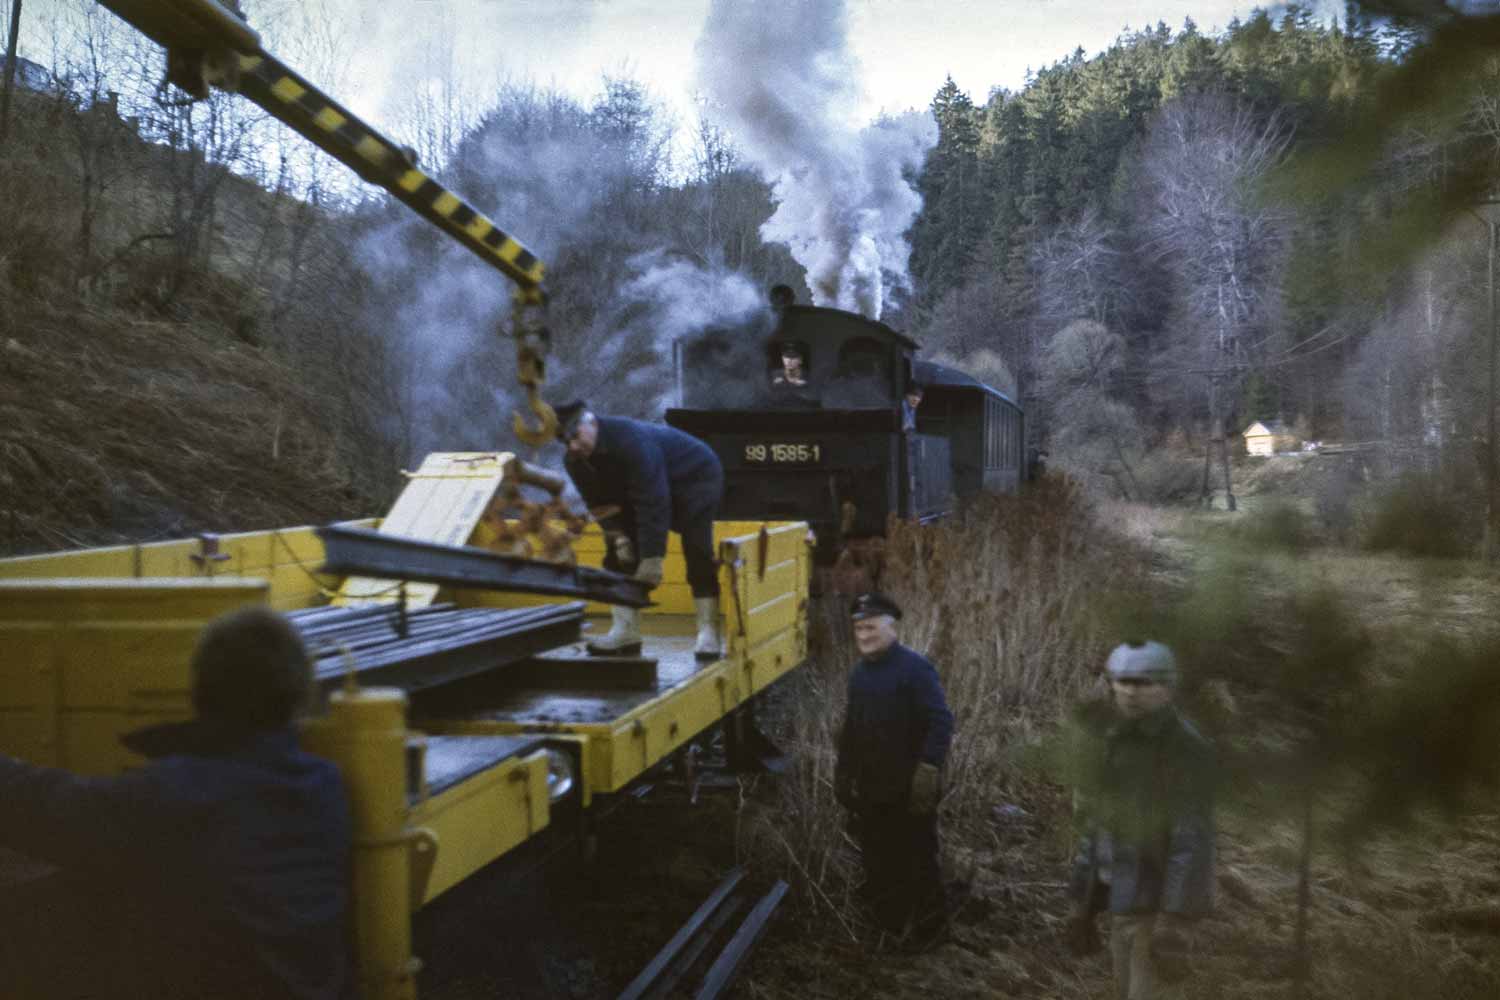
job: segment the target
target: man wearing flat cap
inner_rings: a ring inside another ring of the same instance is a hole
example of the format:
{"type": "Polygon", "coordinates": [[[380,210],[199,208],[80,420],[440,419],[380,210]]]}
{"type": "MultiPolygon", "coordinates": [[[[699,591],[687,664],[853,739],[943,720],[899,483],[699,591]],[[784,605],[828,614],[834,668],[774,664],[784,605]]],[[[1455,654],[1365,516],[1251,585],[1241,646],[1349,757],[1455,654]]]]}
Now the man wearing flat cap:
{"type": "Polygon", "coordinates": [[[1175,658],[1168,647],[1156,641],[1132,640],[1115,647],[1105,663],[1112,698],[1082,707],[1070,727],[1075,790],[1075,822],[1081,835],[1071,883],[1074,911],[1068,927],[1072,948],[1081,955],[1096,949],[1095,913],[1109,913],[1109,946],[1119,1000],[1149,1000],[1153,995],[1153,956],[1163,943],[1180,937],[1187,922],[1212,910],[1215,854],[1212,811],[1214,764],[1211,745],[1173,706],[1178,677],[1175,658]]]}
{"type": "Polygon", "coordinates": [[[855,599],[851,614],[854,638],[860,657],[850,676],[846,714],[839,740],[835,779],[836,798],[853,813],[861,843],[866,879],[864,890],[878,925],[905,938],[935,930],[943,909],[941,874],[938,863],[937,808],[941,790],[941,772],[951,739],[954,722],[933,664],[896,640],[901,610],[888,596],[870,592],[855,599]]]}
{"type": "MultiPolygon", "coordinates": [[[[722,656],[719,622],[719,585],[713,547],[713,526],[723,495],[723,470],[715,453],[698,438],[670,427],[625,418],[598,416],[581,401],[557,407],[560,439],[568,446],[564,467],[589,508],[612,506],[619,510],[601,522],[606,538],[605,568],[634,576],[654,587],[661,583],[669,529],[679,533],[697,618],[696,657],[709,662],[722,656]]],[[[587,646],[595,655],[635,655],[641,651],[640,610],[612,606],[612,627],[607,634],[587,646]]]]}

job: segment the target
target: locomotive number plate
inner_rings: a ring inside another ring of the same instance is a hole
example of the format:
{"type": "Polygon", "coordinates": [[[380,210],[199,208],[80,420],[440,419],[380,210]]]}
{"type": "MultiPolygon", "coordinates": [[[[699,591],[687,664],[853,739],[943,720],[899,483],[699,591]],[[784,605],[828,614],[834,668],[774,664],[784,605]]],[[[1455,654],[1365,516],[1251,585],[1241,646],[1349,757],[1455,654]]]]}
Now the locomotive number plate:
{"type": "Polygon", "coordinates": [[[816,464],[821,462],[822,454],[822,445],[802,443],[752,443],[744,446],[744,461],[748,464],[816,464]]]}

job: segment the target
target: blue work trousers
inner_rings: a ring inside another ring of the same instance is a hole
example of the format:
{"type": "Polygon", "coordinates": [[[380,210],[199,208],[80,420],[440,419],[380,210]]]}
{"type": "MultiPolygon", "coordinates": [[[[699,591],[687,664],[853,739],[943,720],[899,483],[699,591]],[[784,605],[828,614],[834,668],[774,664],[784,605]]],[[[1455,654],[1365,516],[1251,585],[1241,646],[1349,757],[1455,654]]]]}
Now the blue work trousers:
{"type": "MultiPolygon", "coordinates": [[[[713,525],[722,497],[722,479],[715,476],[712,480],[675,491],[672,496],[671,529],[679,534],[686,564],[687,580],[694,598],[718,598],[720,590],[714,547],[713,525]]],[[[609,524],[609,528],[623,531],[631,540],[637,558],[628,564],[619,559],[613,548],[608,545],[603,567],[616,572],[633,575],[641,555],[634,509],[627,506],[609,524]]]]}

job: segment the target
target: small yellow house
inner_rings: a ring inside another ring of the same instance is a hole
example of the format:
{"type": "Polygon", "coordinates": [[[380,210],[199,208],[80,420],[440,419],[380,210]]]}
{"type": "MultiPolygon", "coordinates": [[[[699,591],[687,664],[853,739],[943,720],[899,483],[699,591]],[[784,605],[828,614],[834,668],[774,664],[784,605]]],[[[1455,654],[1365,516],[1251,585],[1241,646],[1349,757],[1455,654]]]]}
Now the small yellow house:
{"type": "Polygon", "coordinates": [[[1269,456],[1279,452],[1294,450],[1300,445],[1300,439],[1283,422],[1276,420],[1254,422],[1243,432],[1247,453],[1253,456],[1269,456]]]}

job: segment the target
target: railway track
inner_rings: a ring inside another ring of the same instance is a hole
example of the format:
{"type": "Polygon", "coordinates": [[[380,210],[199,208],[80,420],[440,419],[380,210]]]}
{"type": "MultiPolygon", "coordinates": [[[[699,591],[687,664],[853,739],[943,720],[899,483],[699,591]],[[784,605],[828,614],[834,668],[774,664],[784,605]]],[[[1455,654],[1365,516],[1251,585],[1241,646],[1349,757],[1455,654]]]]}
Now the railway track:
{"type": "Polygon", "coordinates": [[[746,869],[734,868],[621,994],[617,1000],[659,1000],[686,995],[698,1000],[715,1000],[730,988],[788,890],[788,884],[780,879],[762,896],[748,890],[746,869]]]}

